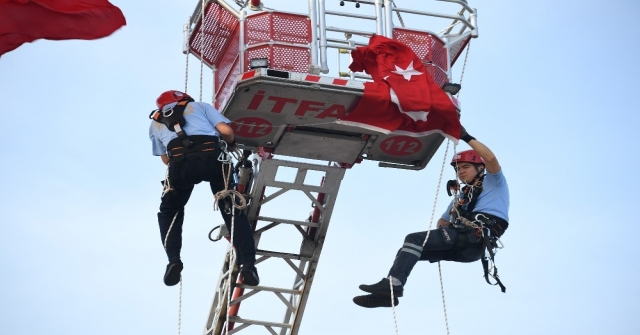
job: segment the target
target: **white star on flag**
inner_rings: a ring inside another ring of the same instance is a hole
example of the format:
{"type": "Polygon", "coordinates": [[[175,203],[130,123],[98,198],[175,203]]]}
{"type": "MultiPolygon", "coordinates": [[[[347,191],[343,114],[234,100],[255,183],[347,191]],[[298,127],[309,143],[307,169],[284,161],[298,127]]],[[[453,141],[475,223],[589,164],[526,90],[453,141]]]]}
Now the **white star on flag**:
{"type": "Polygon", "coordinates": [[[406,69],[402,69],[402,68],[396,65],[394,65],[396,69],[396,71],[392,71],[392,73],[397,73],[395,74],[402,75],[407,81],[411,81],[410,80],[413,75],[423,75],[423,73],[418,71],[414,69],[413,65],[413,61],[411,61],[409,65],[408,65],[406,69]]]}

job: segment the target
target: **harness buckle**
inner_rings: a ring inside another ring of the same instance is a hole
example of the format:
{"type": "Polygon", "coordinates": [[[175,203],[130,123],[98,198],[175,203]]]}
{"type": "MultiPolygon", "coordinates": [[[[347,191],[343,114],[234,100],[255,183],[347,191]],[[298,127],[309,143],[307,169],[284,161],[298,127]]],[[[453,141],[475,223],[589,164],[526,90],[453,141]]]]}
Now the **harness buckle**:
{"type": "Polygon", "coordinates": [[[162,111],[163,118],[164,117],[169,117],[174,114],[174,109],[175,108],[171,107],[167,109],[162,111]]]}
{"type": "Polygon", "coordinates": [[[474,220],[480,222],[484,227],[484,224],[489,223],[490,223],[491,219],[484,215],[485,214],[479,213],[474,216],[474,220]],[[487,220],[485,221],[481,220],[480,216],[487,220]]]}

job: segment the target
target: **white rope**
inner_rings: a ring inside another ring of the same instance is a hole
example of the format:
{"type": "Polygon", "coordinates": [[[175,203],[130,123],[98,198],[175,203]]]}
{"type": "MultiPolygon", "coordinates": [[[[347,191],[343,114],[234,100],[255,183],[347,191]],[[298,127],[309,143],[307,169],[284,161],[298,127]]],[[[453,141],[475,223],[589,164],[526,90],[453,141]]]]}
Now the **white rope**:
{"type": "MultiPolygon", "coordinates": [[[[182,293],[183,289],[182,280],[182,275],[179,282],[180,286],[179,297],[178,319],[178,335],[182,334],[181,333],[181,321],[182,299],[182,293]]],[[[174,216],[163,242],[164,249],[166,250],[167,241],[177,217],[179,215],[180,211],[178,211],[174,216]]]]}
{"type": "MultiPolygon", "coordinates": [[[[400,12],[396,11],[397,16],[402,27],[404,28],[405,26],[405,24],[401,16],[400,12]]],[[[397,8],[397,6],[394,0],[391,0],[391,2],[394,8],[397,8]]]]}
{"type": "MultiPolygon", "coordinates": [[[[231,215],[230,249],[229,269],[225,274],[227,283],[226,287],[227,291],[226,318],[225,322],[221,331],[222,334],[228,334],[229,330],[230,306],[233,288],[232,277],[236,263],[236,252],[234,246],[235,216],[235,209],[240,210],[246,208],[246,199],[235,190],[229,190],[229,180],[231,176],[232,165],[229,158],[230,156],[226,149],[226,142],[222,141],[221,144],[224,143],[221,147],[223,154],[228,155],[223,163],[222,172],[222,176],[225,183],[225,189],[216,193],[214,197],[214,210],[218,210],[219,208],[218,202],[228,196],[231,197],[232,202],[231,215]],[[236,204],[236,195],[240,195],[240,205],[236,204]]],[[[221,294],[220,302],[224,301],[221,294]]]]}
{"type": "Polygon", "coordinates": [[[199,101],[202,102],[203,90],[203,77],[204,57],[204,37],[206,36],[205,31],[206,27],[205,26],[205,11],[206,1],[202,0],[201,5],[201,14],[200,37],[200,90],[199,101]]]}
{"type": "MultiPolygon", "coordinates": [[[[225,327],[225,334],[228,334],[229,330],[230,308],[231,304],[230,304],[232,296],[233,287],[232,282],[233,277],[232,276],[233,270],[236,265],[236,251],[234,245],[234,241],[233,236],[234,238],[235,220],[235,212],[236,211],[232,210],[231,224],[230,249],[230,268],[228,272],[228,280],[229,286],[227,300],[227,305],[225,327]]],[[[232,196],[232,199],[235,203],[235,200],[232,196]]],[[[237,281],[237,275],[236,278],[237,281]]]]}
{"type": "MultiPolygon", "coordinates": [[[[438,181],[436,193],[433,206],[429,225],[425,239],[422,245],[423,249],[427,241],[430,234],[433,223],[438,197],[440,191],[441,183],[444,172],[450,141],[447,141],[447,145],[445,151],[438,181]]],[[[396,335],[399,335],[397,324],[397,319],[395,310],[393,286],[393,276],[388,277],[390,288],[390,292],[392,312],[396,335]]],[[[442,277],[441,272],[439,267],[441,287],[441,289],[444,304],[444,291],[442,281],[442,277]]],[[[448,329],[448,321],[446,315],[446,306],[445,309],[445,322],[447,325],[447,334],[449,334],[448,329]]],[[[438,263],[440,267],[440,263],[438,262],[438,263]]]]}
{"type": "Polygon", "coordinates": [[[444,312],[445,322],[447,333],[447,335],[449,335],[450,334],[449,329],[447,312],[445,298],[443,283],[441,267],[440,260],[438,263],[438,267],[440,279],[440,283],[442,296],[442,300],[444,312]]]}
{"type": "MultiPolygon", "coordinates": [[[[445,168],[450,142],[451,141],[447,141],[447,145],[445,151],[445,155],[444,155],[440,173],[438,181],[436,193],[432,210],[430,222],[425,239],[422,245],[424,249],[430,234],[433,223],[438,197],[440,191],[441,183],[445,168]]],[[[445,296],[443,284],[442,273],[441,269],[440,262],[438,262],[439,278],[440,280],[441,292],[443,303],[445,319],[445,322],[447,330],[447,335],[449,335],[449,330],[447,313],[446,309],[445,296]]],[[[454,145],[454,158],[455,156],[455,143],[454,145]]]]}
{"type": "Polygon", "coordinates": [[[181,333],[181,318],[182,302],[183,286],[182,277],[181,275],[180,281],[179,300],[178,320],[178,335],[182,334],[181,333]]]}
{"type": "Polygon", "coordinates": [[[393,318],[395,330],[396,335],[400,334],[399,333],[398,329],[397,320],[395,309],[394,299],[393,284],[393,277],[391,276],[388,277],[391,295],[391,303],[393,318]]]}
{"type": "Polygon", "coordinates": [[[176,219],[180,212],[181,211],[177,211],[171,223],[166,235],[165,234],[164,245],[165,250],[166,252],[166,247],[169,235],[171,231],[176,219]]]}
{"type": "Polygon", "coordinates": [[[425,239],[422,245],[423,249],[426,244],[432,228],[433,224],[434,217],[441,185],[442,178],[444,173],[445,166],[448,152],[450,143],[450,141],[448,140],[444,155],[440,173],[437,185],[437,189],[436,192],[434,199],[434,204],[433,204],[431,216],[429,225],[425,239]]]}
{"type": "MultiPolygon", "coordinates": [[[[229,180],[231,176],[231,172],[232,166],[230,162],[222,164],[228,166],[227,170],[226,172],[223,166],[222,172],[223,176],[223,180],[225,180],[225,189],[216,193],[214,196],[214,211],[218,210],[218,201],[223,199],[226,197],[232,197],[232,207],[239,210],[246,208],[246,200],[242,194],[236,190],[228,188],[229,180]],[[235,197],[237,196],[240,203],[237,205],[235,197]]],[[[223,154],[230,155],[229,153],[225,153],[223,154]]],[[[231,213],[233,214],[233,208],[231,213]]]]}
{"type": "Polygon", "coordinates": [[[167,165],[167,168],[165,173],[165,177],[163,185],[163,190],[161,198],[162,197],[163,197],[170,191],[174,189],[171,186],[169,175],[169,165],[167,165]]]}
{"type": "MultiPolygon", "coordinates": [[[[463,67],[461,73],[461,77],[459,83],[461,86],[463,80],[466,67],[469,53],[471,42],[471,40],[470,39],[467,45],[467,50],[465,55],[465,59],[463,65],[463,67]]],[[[461,90],[456,94],[459,99],[460,95],[460,94],[461,90]]]]}
{"type": "Polygon", "coordinates": [[[248,0],[244,1],[244,3],[240,0],[234,0],[235,3],[239,6],[240,6],[240,9],[244,9],[248,4],[250,0],[248,0]]]}
{"type": "Polygon", "coordinates": [[[215,83],[216,79],[216,71],[217,73],[216,67],[214,64],[212,67],[212,100],[211,104],[215,109],[216,101],[216,87],[215,83]]]}
{"type": "Polygon", "coordinates": [[[184,92],[187,93],[188,86],[188,82],[189,64],[190,46],[188,46],[189,50],[187,50],[186,56],[186,60],[185,79],[185,85],[184,92]]]}

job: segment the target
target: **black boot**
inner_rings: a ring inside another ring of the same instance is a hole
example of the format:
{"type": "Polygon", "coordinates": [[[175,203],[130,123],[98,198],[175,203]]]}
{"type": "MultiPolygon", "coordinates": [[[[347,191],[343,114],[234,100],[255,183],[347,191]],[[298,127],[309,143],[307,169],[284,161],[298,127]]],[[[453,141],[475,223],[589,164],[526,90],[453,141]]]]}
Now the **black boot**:
{"type": "Polygon", "coordinates": [[[240,273],[243,277],[243,284],[250,286],[255,286],[259,285],[260,280],[258,275],[257,270],[254,264],[243,264],[240,269],[240,273]]]}
{"type": "MultiPolygon", "coordinates": [[[[390,297],[391,295],[389,282],[389,278],[384,278],[379,282],[372,285],[360,285],[359,288],[363,291],[377,295],[390,297]]],[[[393,285],[393,293],[394,297],[403,297],[403,287],[399,285],[393,285]]]]}
{"type": "Polygon", "coordinates": [[[169,286],[173,286],[179,283],[181,278],[181,272],[183,268],[183,263],[179,260],[174,260],[167,265],[164,277],[164,281],[165,285],[169,286]]]}
{"type": "MultiPolygon", "coordinates": [[[[357,296],[353,298],[354,303],[362,307],[368,308],[387,307],[391,307],[391,300],[389,295],[385,296],[369,294],[370,295],[357,296]]],[[[396,306],[400,303],[397,297],[394,297],[394,306],[396,306]]]]}

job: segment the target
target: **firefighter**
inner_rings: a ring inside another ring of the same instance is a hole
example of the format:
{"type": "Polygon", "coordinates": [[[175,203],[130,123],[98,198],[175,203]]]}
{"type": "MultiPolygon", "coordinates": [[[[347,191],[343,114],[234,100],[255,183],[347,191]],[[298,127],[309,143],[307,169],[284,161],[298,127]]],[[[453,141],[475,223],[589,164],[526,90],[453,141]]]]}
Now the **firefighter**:
{"type": "MultiPolygon", "coordinates": [[[[230,121],[209,104],[195,101],[187,94],[179,91],[172,90],[162,93],[156,100],[157,109],[150,116],[153,120],[150,125],[149,134],[152,144],[153,155],[159,156],[168,167],[167,177],[164,182],[165,189],[162,196],[158,217],[161,239],[169,261],[164,276],[164,283],[168,286],[173,286],[180,282],[183,265],[180,256],[182,241],[181,235],[184,216],[184,209],[195,185],[203,181],[209,182],[211,190],[214,195],[225,188],[231,182],[232,170],[226,171],[226,180],[222,171],[228,167],[219,159],[225,143],[234,144],[234,133],[229,125],[230,121]]],[[[243,283],[250,286],[259,285],[259,279],[255,263],[256,248],[251,229],[246,215],[243,211],[234,209],[228,198],[219,200],[218,204],[226,226],[231,232],[232,212],[234,217],[233,242],[237,254],[236,262],[240,267],[240,273],[243,277],[243,283]]]]}
{"type": "MultiPolygon", "coordinates": [[[[500,237],[508,227],[509,192],[507,183],[501,167],[492,151],[486,146],[468,134],[463,126],[460,138],[469,144],[472,149],[458,153],[453,157],[451,164],[456,172],[458,179],[466,185],[456,196],[438,222],[438,229],[413,233],[406,236],[402,246],[399,250],[387,277],[372,285],[360,285],[359,288],[370,294],[354,297],[353,302],[365,308],[391,307],[391,287],[393,288],[394,306],[398,304],[398,298],[403,296],[404,286],[415,264],[422,259],[433,263],[439,261],[474,262],[482,258],[486,248],[483,239],[489,236],[500,237]],[[481,234],[481,229],[485,229],[485,233],[481,234]]],[[[487,278],[487,270],[485,266],[485,278],[487,278]]]]}

